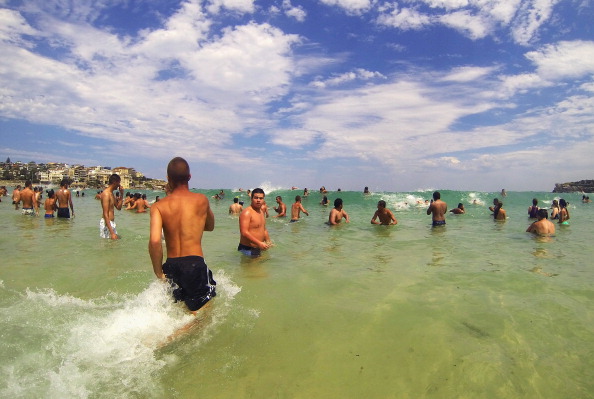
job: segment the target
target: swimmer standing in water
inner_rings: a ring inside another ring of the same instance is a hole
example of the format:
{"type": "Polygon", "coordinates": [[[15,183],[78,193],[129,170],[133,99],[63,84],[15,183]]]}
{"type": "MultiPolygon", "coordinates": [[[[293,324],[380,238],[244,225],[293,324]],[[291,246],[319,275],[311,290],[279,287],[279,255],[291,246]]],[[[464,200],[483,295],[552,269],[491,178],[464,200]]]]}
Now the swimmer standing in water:
{"type": "Polygon", "coordinates": [[[190,192],[188,183],[191,178],[189,165],[182,157],[175,157],[169,163],[167,169],[167,176],[168,184],[171,190],[166,197],[153,205],[150,212],[150,235],[148,248],[154,272],[156,277],[163,280],[167,279],[175,287],[173,294],[176,301],[183,301],[191,313],[195,314],[216,295],[215,284],[212,273],[205,263],[201,242],[204,231],[213,231],[215,226],[214,215],[210,207],[208,199],[204,194],[190,192]],[[162,264],[163,259],[162,232],[164,236],[167,253],[166,263],[162,264]]]}
{"type": "Polygon", "coordinates": [[[433,194],[433,198],[430,202],[430,204],[427,210],[427,215],[432,215],[432,225],[433,227],[445,225],[446,223],[445,219],[445,215],[447,211],[447,203],[441,200],[440,192],[436,191],[433,194]]]}

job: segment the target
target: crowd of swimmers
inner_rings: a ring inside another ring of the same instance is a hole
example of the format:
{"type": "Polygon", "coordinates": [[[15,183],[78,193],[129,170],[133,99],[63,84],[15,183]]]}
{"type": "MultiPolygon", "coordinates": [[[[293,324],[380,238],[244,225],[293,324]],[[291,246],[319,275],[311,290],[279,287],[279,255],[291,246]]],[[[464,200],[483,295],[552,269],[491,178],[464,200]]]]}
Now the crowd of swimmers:
{"type": "MultiPolygon", "coordinates": [[[[108,239],[118,239],[114,214],[114,210],[129,209],[143,214],[150,208],[149,254],[155,275],[160,279],[172,285],[174,298],[185,303],[193,314],[216,295],[216,283],[210,270],[204,261],[201,240],[204,232],[213,230],[216,224],[207,196],[189,191],[190,169],[184,158],[174,157],[167,166],[167,177],[166,196],[160,201],[159,196],[151,206],[144,195],[139,193],[124,195],[119,175],[115,174],[110,175],[107,187],[95,197],[101,201],[102,216],[99,222],[100,237],[108,239]],[[163,240],[167,251],[167,259],[163,264],[163,240]]],[[[239,216],[239,243],[236,251],[250,257],[257,257],[273,245],[266,227],[266,220],[273,211],[276,219],[290,216],[290,223],[299,221],[302,214],[309,216],[301,200],[310,194],[306,188],[302,195],[296,195],[292,204],[287,206],[280,195],[275,196],[275,205],[269,210],[263,189],[256,188],[248,192],[250,203],[246,207],[236,196],[229,208],[229,214],[239,216]]],[[[56,212],[58,217],[75,217],[71,194],[68,188],[69,183],[66,178],[58,191],[48,190],[44,205],[46,217],[53,217],[56,212]]],[[[22,190],[19,185],[13,192],[13,203],[17,210],[22,203],[22,213],[38,215],[42,202],[41,189],[34,190],[30,180],[22,190]]],[[[550,221],[547,209],[538,207],[538,200],[534,199],[528,210],[528,217],[535,220],[526,231],[539,235],[551,235],[555,233],[555,225],[550,221]]],[[[441,198],[440,191],[434,191],[425,212],[432,217],[432,226],[440,228],[446,224],[447,204],[441,198]]],[[[370,223],[376,225],[395,225],[399,222],[384,200],[379,200],[370,223]]],[[[335,198],[326,223],[332,226],[351,221],[341,198],[335,198]]],[[[566,200],[561,199],[552,201],[551,218],[561,224],[567,224],[570,217],[566,200]]],[[[495,221],[505,221],[507,216],[501,200],[495,198],[490,209],[495,221]]],[[[323,186],[319,189],[322,196],[321,206],[329,205],[328,192],[323,186]]],[[[457,215],[465,214],[464,204],[460,203],[450,213],[457,215]]],[[[214,198],[219,201],[226,196],[222,189],[214,198]]],[[[370,194],[369,188],[365,187],[364,194],[370,194]]],[[[0,192],[7,196],[6,189],[0,192]]],[[[502,198],[507,195],[502,189],[502,198]]]]}

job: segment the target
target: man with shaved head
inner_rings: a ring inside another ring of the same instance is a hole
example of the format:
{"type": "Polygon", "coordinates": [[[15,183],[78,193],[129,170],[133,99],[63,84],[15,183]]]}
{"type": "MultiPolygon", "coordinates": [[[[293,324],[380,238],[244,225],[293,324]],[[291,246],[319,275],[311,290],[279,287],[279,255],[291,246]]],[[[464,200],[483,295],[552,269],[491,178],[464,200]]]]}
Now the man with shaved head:
{"type": "Polygon", "coordinates": [[[189,310],[194,314],[212,298],[216,295],[215,287],[216,283],[211,272],[204,261],[204,256],[201,242],[204,231],[213,231],[215,224],[214,215],[209,205],[208,197],[199,193],[194,193],[189,190],[190,170],[188,163],[182,157],[175,157],[169,163],[167,168],[168,190],[167,196],[152,206],[150,214],[150,235],[148,248],[155,275],[161,279],[167,279],[174,288],[173,294],[176,301],[184,301],[189,310]],[[167,261],[163,264],[162,232],[164,236],[167,252],[167,261]]]}

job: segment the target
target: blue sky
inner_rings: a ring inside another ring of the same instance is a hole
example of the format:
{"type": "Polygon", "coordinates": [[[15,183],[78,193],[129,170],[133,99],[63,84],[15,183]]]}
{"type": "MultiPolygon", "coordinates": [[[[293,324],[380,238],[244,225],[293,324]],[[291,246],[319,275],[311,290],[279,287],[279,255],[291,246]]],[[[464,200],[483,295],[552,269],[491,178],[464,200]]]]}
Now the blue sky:
{"type": "Polygon", "coordinates": [[[184,156],[191,165],[193,188],[252,188],[265,182],[273,186],[361,190],[365,185],[376,191],[407,191],[421,189],[552,191],[554,183],[594,178],[594,4],[590,1],[526,0],[428,0],[389,1],[355,0],[262,1],[242,0],[183,1],[165,0],[0,0],[0,158],[11,160],[134,167],[151,177],[164,179],[166,165],[173,156],[184,156]]]}

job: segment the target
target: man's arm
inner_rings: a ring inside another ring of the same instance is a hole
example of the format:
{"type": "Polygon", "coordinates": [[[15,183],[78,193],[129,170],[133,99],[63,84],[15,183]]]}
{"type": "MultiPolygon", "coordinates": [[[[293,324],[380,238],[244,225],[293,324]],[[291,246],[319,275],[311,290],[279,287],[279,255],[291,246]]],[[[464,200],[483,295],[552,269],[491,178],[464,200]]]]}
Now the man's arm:
{"type": "Polygon", "coordinates": [[[371,220],[371,224],[381,224],[375,220],[378,218],[378,212],[380,212],[376,210],[371,220]]]}
{"type": "Polygon", "coordinates": [[[207,213],[206,217],[204,230],[207,231],[213,231],[215,226],[215,221],[214,214],[211,209],[207,201],[207,213]]]}
{"type": "Polygon", "coordinates": [[[308,217],[309,215],[309,214],[305,208],[304,208],[302,204],[298,205],[300,206],[301,212],[302,210],[304,214],[305,213],[308,217]]]}
{"type": "Polygon", "coordinates": [[[34,194],[32,198],[33,205],[35,212],[36,215],[40,214],[39,213],[39,204],[36,196],[34,194]]]}
{"type": "Polygon", "coordinates": [[[74,212],[73,205],[72,196],[70,191],[68,191],[68,201],[70,208],[72,212],[73,217],[74,216],[74,212]]]}
{"type": "Polygon", "coordinates": [[[433,209],[433,200],[431,200],[431,202],[426,212],[428,216],[429,215],[432,213],[433,209]]]}
{"type": "Polygon", "coordinates": [[[336,217],[335,217],[337,212],[339,212],[334,208],[333,208],[330,213],[328,222],[332,225],[336,225],[336,217]]]}
{"type": "Polygon", "coordinates": [[[148,249],[155,275],[160,279],[164,279],[165,277],[162,270],[163,252],[161,236],[162,230],[162,217],[156,205],[150,211],[150,231],[148,249]]]}
{"type": "Polygon", "coordinates": [[[350,222],[349,216],[347,212],[343,210],[342,212],[345,219],[345,222],[348,223],[350,222]]]}
{"type": "Polygon", "coordinates": [[[392,220],[392,224],[396,224],[398,223],[397,220],[394,215],[392,211],[388,211],[390,216],[392,220]]]}

